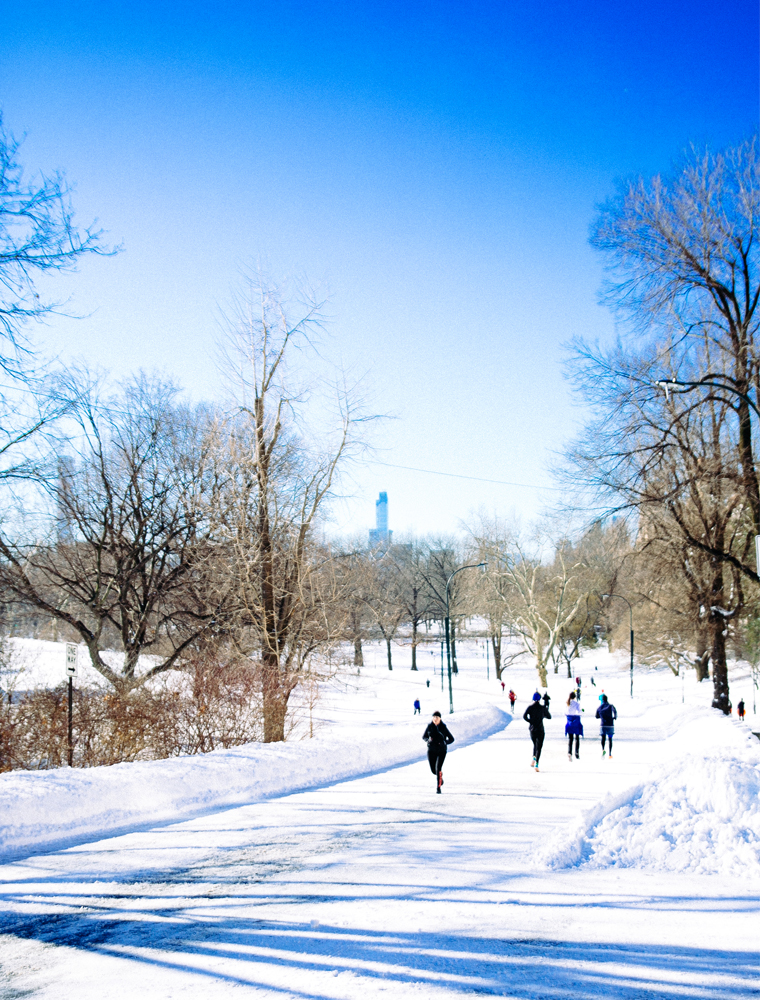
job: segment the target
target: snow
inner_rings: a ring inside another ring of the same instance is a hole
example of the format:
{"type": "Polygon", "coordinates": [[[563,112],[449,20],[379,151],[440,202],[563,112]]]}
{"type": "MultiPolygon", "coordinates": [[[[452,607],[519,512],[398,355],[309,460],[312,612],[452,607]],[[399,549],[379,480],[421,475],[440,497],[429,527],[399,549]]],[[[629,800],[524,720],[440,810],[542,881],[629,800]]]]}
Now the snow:
{"type": "MultiPolygon", "coordinates": [[[[56,1000],[249,997],[288,1000],[366,1000],[495,995],[524,1000],[543,998],[639,1000],[644,997],[757,998],[760,978],[760,875],[757,868],[758,748],[749,727],[710,711],[711,685],[673,677],[668,670],[636,671],[634,700],[629,697],[626,659],[595,650],[581,663],[586,734],[579,761],[567,759],[563,709],[570,682],[551,674],[552,714],[539,773],[533,772],[523,711],[535,687],[535,671],[527,664],[510,667],[504,679],[518,692],[516,720],[505,727],[506,696],[487,671],[482,645],[460,649],[461,674],[455,679],[455,715],[444,717],[457,739],[446,761],[444,795],[436,795],[420,736],[432,709],[448,707],[434,668],[440,657],[426,653],[418,676],[408,671],[408,651],[401,651],[392,674],[384,668],[384,649],[370,647],[363,675],[338,677],[314,709],[315,738],[278,748],[247,748],[219,755],[226,781],[234,781],[235,761],[273,783],[265,798],[248,785],[249,798],[226,809],[203,798],[211,784],[205,757],[92,770],[153,775],[172,764],[187,768],[175,800],[179,805],[194,795],[200,814],[159,825],[138,816],[140,782],[122,787],[121,815],[136,822],[129,833],[97,832],[98,818],[87,818],[87,835],[67,848],[42,853],[36,845],[0,867],[4,884],[0,932],[0,996],[56,1000]],[[613,760],[603,759],[592,715],[602,688],[619,709],[613,760]],[[311,770],[341,757],[357,777],[342,781],[311,770]],[[297,762],[312,778],[299,792],[277,783],[297,762]],[[410,716],[417,695],[424,706],[421,720],[410,716]]],[[[752,692],[741,664],[731,676],[733,702],[743,693],[751,714],[752,692]]],[[[56,825],[51,811],[36,815],[48,831],[56,825]]],[[[142,795],[149,801],[153,784],[145,778],[142,795]]]]}
{"type": "Polygon", "coordinates": [[[663,741],[662,752],[666,760],[643,782],[638,782],[621,792],[611,794],[585,812],[570,828],[556,832],[550,843],[538,852],[537,861],[555,869],[580,865],[585,868],[637,867],[663,871],[708,873],[760,878],[760,745],[744,725],[736,724],[732,732],[714,712],[680,713],[683,724],[676,734],[663,741]],[[689,744],[700,749],[678,753],[678,748],[689,744]]]}
{"type": "MultiPolygon", "coordinates": [[[[253,743],[238,748],[165,760],[119,764],[80,770],[67,768],[34,772],[15,771],[0,775],[0,816],[7,817],[0,830],[0,859],[34,848],[43,851],[153,824],[169,822],[359,776],[417,760],[423,748],[420,721],[392,724],[378,722],[329,732],[324,738],[302,742],[266,745],[253,743]]],[[[457,716],[457,738],[461,744],[486,737],[507,725],[512,717],[494,705],[464,712],[457,716]]]]}

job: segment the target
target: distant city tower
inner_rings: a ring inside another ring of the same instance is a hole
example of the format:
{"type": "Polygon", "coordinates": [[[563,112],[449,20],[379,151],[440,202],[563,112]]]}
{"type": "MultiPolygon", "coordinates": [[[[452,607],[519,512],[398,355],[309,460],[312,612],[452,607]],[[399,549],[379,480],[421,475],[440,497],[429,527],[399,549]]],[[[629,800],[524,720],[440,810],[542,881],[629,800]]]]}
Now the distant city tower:
{"type": "Polygon", "coordinates": [[[376,502],[376,528],[369,531],[369,543],[371,547],[386,546],[391,543],[392,533],[388,528],[388,498],[386,492],[380,492],[378,500],[376,502]]]}

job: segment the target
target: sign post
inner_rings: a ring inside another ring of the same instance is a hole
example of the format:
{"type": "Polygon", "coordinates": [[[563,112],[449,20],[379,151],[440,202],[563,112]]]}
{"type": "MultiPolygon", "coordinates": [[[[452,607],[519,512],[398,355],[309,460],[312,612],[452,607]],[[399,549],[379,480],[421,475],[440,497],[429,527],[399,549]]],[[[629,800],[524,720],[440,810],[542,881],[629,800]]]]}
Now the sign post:
{"type": "Polygon", "coordinates": [[[73,678],[77,672],[77,656],[78,650],[76,645],[72,643],[66,643],[66,669],[68,681],[68,766],[73,767],[73,678]]]}

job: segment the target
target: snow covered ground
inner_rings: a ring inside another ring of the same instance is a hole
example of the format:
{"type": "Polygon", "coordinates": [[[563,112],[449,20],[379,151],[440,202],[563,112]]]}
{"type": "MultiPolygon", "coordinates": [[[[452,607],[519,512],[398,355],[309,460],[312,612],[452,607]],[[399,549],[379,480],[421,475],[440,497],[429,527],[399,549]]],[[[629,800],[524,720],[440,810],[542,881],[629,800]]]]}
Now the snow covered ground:
{"type": "MultiPolygon", "coordinates": [[[[392,675],[384,667],[382,649],[370,650],[362,677],[343,675],[317,706],[318,736],[286,748],[306,768],[333,768],[331,746],[380,744],[373,764],[348,760],[363,776],[258,801],[253,788],[248,803],[101,839],[44,854],[32,853],[2,866],[3,889],[0,997],[76,998],[189,997],[355,998],[490,995],[519,998],[760,997],[760,743],[737,721],[710,711],[711,685],[675,678],[667,671],[636,672],[634,700],[629,699],[625,659],[592,652],[581,663],[586,734],[579,761],[567,759],[562,710],[569,682],[551,675],[552,713],[540,773],[532,771],[526,725],[520,717],[536,681],[528,664],[510,668],[505,680],[519,695],[515,722],[499,728],[488,706],[509,707],[505,695],[487,671],[481,647],[462,654],[450,726],[456,737],[480,724],[485,738],[456,743],[446,762],[444,795],[437,796],[424,756],[400,767],[415,695],[423,701],[417,741],[432,709],[448,707],[434,668],[440,657],[425,651],[419,676],[410,673],[401,653],[392,675]],[[603,688],[620,710],[613,759],[602,759],[593,712],[603,688]]],[[[740,670],[731,682],[734,705],[743,692],[753,724],[751,690],[740,670]]],[[[141,804],[140,782],[132,782],[121,806],[124,815],[141,804]]],[[[144,800],[151,797],[150,771],[144,773],[144,800]]],[[[159,762],[127,767],[166,768],[159,762]]]]}

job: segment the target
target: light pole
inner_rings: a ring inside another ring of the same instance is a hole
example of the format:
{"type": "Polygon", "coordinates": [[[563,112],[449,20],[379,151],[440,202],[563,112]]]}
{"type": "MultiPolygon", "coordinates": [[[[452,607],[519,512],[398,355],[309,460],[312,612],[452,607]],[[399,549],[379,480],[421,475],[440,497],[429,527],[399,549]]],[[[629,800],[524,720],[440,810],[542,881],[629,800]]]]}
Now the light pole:
{"type": "Polygon", "coordinates": [[[454,713],[453,700],[452,673],[450,631],[450,596],[449,592],[450,584],[454,577],[459,573],[467,569],[478,568],[485,569],[488,564],[484,563],[465,565],[456,570],[448,577],[446,585],[446,605],[445,634],[450,707],[450,714],[454,713]]]}
{"type": "Polygon", "coordinates": [[[633,697],[633,680],[634,658],[634,633],[632,619],[632,607],[629,601],[621,595],[613,594],[604,594],[600,596],[604,599],[613,598],[623,599],[629,608],[630,620],[630,693],[632,699],[633,697]]]}

